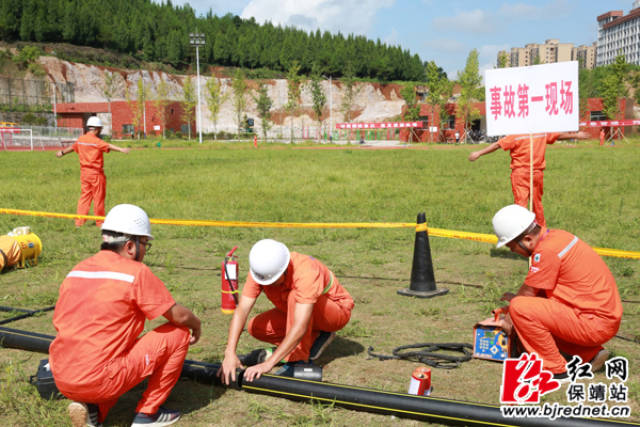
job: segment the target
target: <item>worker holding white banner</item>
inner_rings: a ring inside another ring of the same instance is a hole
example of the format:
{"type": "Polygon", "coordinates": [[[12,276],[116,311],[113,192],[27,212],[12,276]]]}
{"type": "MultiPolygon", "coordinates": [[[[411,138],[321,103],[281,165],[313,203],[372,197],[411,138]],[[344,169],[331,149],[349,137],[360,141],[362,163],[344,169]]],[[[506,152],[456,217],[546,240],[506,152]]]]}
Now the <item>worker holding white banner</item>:
{"type": "Polygon", "coordinates": [[[543,172],[546,166],[545,155],[547,144],[553,144],[556,140],[577,139],[585,139],[590,136],[585,132],[575,133],[546,133],[530,135],[510,135],[499,140],[480,150],[473,152],[469,155],[469,161],[474,161],[483,155],[493,152],[500,148],[511,153],[511,184],[515,204],[526,207],[529,199],[536,217],[536,221],[541,227],[546,225],[542,201],[543,189],[543,172]],[[533,169],[533,179],[531,184],[531,169],[533,169]],[[533,149],[531,157],[531,144],[533,149]],[[529,161],[532,156],[533,162],[529,161]]]}
{"type": "Polygon", "coordinates": [[[487,136],[510,135],[483,149],[470,153],[469,160],[474,161],[481,156],[495,151],[499,148],[510,151],[512,172],[511,179],[515,203],[526,207],[526,201],[529,200],[529,209],[536,212],[536,220],[541,226],[546,224],[541,200],[543,192],[543,171],[545,167],[545,157],[546,145],[561,139],[585,139],[590,136],[585,132],[567,133],[578,130],[578,63],[574,61],[523,67],[489,70],[485,71],[485,87],[487,132],[487,136]]]}

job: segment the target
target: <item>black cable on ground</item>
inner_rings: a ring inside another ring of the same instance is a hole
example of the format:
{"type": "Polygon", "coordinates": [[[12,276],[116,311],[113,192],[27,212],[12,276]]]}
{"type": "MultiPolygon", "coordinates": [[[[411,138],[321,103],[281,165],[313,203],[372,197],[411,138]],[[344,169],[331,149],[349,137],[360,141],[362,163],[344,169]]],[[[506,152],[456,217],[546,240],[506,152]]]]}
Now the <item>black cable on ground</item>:
{"type": "Polygon", "coordinates": [[[473,347],[469,344],[463,343],[419,343],[400,346],[393,349],[392,356],[374,352],[374,348],[370,346],[367,351],[369,356],[381,360],[400,359],[411,360],[423,363],[436,368],[447,369],[451,369],[459,367],[461,363],[471,360],[473,347]],[[457,356],[441,352],[441,351],[462,353],[462,356],[457,356]],[[404,351],[408,349],[421,349],[416,351],[404,351]]]}

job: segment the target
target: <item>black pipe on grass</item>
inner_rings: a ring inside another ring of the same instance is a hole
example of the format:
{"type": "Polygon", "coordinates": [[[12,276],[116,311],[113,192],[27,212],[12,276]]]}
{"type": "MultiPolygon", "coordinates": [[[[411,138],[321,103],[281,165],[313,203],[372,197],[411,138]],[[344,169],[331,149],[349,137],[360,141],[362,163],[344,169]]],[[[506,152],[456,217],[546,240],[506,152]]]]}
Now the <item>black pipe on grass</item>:
{"type": "MultiPolygon", "coordinates": [[[[243,381],[241,370],[237,372],[237,383],[230,386],[249,392],[287,398],[299,401],[315,401],[357,410],[454,425],[510,426],[553,427],[558,426],[585,427],[598,426],[609,427],[635,424],[607,420],[578,418],[557,418],[553,420],[542,418],[512,418],[504,417],[499,407],[438,398],[382,391],[374,389],[265,374],[252,382],[243,381]]],[[[208,384],[221,385],[216,373],[220,365],[186,360],[182,372],[183,376],[208,384]]]]}
{"type": "MultiPolygon", "coordinates": [[[[462,425],[546,427],[565,426],[579,427],[637,425],[613,420],[574,418],[559,418],[552,420],[541,418],[509,418],[502,415],[499,407],[445,399],[390,392],[361,387],[285,377],[266,374],[251,382],[243,381],[243,371],[238,371],[236,383],[230,386],[249,392],[268,395],[303,401],[316,401],[362,411],[373,412],[440,423],[462,425]]],[[[35,333],[0,327],[0,345],[26,350],[47,353],[49,344],[54,337],[35,333]]],[[[216,374],[220,365],[203,362],[186,360],[183,366],[182,376],[205,384],[222,385],[216,374]]]]}
{"type": "Polygon", "coordinates": [[[37,352],[48,354],[50,345],[55,337],[53,336],[4,327],[0,327],[0,345],[5,347],[37,352]]]}
{"type": "Polygon", "coordinates": [[[32,316],[39,313],[50,311],[55,309],[55,305],[47,307],[40,309],[34,310],[30,310],[14,309],[11,311],[18,311],[25,313],[0,321],[0,325],[6,324],[18,320],[32,316]]]}

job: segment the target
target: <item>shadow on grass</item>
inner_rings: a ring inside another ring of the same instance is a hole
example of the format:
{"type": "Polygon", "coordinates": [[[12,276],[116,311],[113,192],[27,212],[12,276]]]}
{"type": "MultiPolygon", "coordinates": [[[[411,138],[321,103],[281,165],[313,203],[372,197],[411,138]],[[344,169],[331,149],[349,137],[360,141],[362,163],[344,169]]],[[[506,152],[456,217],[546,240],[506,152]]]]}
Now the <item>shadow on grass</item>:
{"type": "MultiPolygon", "coordinates": [[[[170,268],[178,270],[206,271],[220,271],[220,266],[212,267],[202,267],[190,266],[172,265],[170,268]]],[[[153,267],[162,268],[169,268],[166,264],[157,262],[149,262],[145,261],[146,265],[151,268],[153,267]]]]}
{"type": "MultiPolygon", "coordinates": [[[[226,391],[227,387],[215,387],[211,385],[199,383],[187,378],[180,378],[174,387],[168,399],[162,406],[179,411],[184,414],[193,412],[205,407],[222,396],[226,391]]],[[[147,379],[123,395],[109,413],[105,425],[130,425],[134,417],[136,406],[147,386],[148,381],[147,379]]]]}
{"type": "Polygon", "coordinates": [[[364,346],[358,342],[352,340],[341,336],[337,336],[322,355],[317,359],[316,363],[321,366],[326,365],[335,360],[341,358],[360,354],[364,352],[364,346]]]}
{"type": "Polygon", "coordinates": [[[516,259],[520,260],[524,259],[523,257],[515,253],[501,249],[492,248],[490,251],[490,256],[492,257],[510,259],[516,259]]]}
{"type": "MultiPolygon", "coordinates": [[[[363,276],[354,276],[340,275],[339,278],[357,279],[361,280],[390,281],[407,283],[409,286],[410,280],[406,278],[375,277],[363,276]]],[[[436,280],[436,284],[442,284],[462,286],[466,286],[479,288],[483,288],[483,285],[478,285],[469,283],[454,281],[436,280]]]]}

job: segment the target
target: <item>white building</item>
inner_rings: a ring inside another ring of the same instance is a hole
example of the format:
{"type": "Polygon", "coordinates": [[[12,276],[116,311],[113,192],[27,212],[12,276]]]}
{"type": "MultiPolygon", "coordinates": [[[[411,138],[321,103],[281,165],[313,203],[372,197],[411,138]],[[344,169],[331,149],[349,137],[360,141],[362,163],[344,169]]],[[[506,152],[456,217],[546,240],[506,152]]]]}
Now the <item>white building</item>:
{"type": "Polygon", "coordinates": [[[614,62],[617,55],[621,54],[625,55],[627,63],[640,64],[640,0],[634,0],[632,9],[628,15],[624,15],[622,10],[610,11],[597,17],[598,25],[598,34],[596,56],[596,66],[600,66],[610,64],[614,62]]]}

